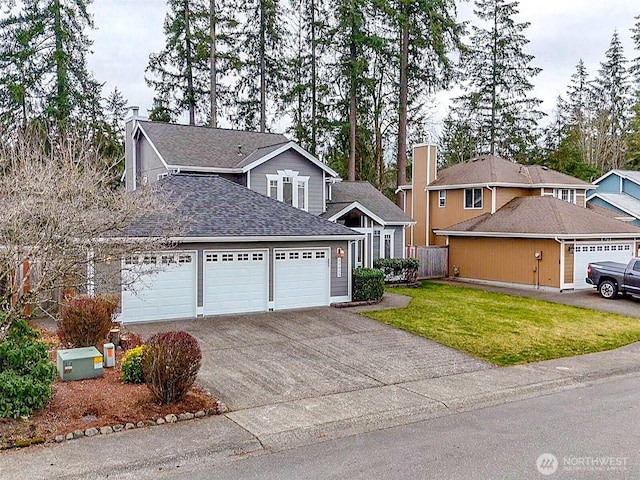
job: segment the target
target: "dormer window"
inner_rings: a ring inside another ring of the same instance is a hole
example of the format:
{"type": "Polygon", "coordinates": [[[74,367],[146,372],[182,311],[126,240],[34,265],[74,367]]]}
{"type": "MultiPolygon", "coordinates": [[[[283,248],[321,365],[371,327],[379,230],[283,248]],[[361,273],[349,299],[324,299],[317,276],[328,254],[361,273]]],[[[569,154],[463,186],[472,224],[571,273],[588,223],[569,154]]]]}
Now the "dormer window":
{"type": "Polygon", "coordinates": [[[554,189],[554,197],[558,198],[569,203],[576,204],[576,189],[554,189]]]}
{"type": "Polygon", "coordinates": [[[308,210],[308,182],[310,177],[306,176],[300,176],[298,171],[285,170],[283,171],[278,171],[277,174],[267,174],[267,193],[269,197],[274,198],[287,204],[306,211],[308,210]]]}

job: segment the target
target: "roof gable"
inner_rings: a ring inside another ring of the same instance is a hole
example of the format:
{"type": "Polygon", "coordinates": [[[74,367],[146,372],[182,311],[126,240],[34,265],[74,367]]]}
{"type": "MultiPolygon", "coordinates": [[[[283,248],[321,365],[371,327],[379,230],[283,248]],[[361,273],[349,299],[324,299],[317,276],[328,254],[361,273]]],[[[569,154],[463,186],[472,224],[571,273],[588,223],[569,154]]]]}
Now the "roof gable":
{"type": "Polygon", "coordinates": [[[576,178],[539,165],[524,165],[516,163],[491,155],[486,155],[469,160],[438,171],[436,180],[429,185],[428,189],[434,189],[440,187],[459,187],[471,185],[493,185],[529,187],[558,186],[571,186],[575,188],[588,188],[592,184],[576,178]]]}
{"type": "Polygon", "coordinates": [[[192,126],[146,121],[138,121],[134,134],[141,132],[147,139],[155,151],[168,168],[176,168],[184,171],[219,172],[246,172],[289,149],[294,149],[309,161],[321,168],[334,177],[339,176],[336,172],[297,144],[288,140],[284,135],[278,134],[192,126]]]}
{"type": "MultiPolygon", "coordinates": [[[[177,206],[176,216],[184,220],[181,238],[232,239],[236,241],[245,237],[257,240],[276,237],[286,240],[290,238],[328,239],[349,237],[354,238],[361,235],[348,228],[282,203],[215,175],[191,175],[177,174],[160,180],[152,186],[168,197],[168,201],[177,206]]],[[[126,235],[133,237],[157,236],[162,230],[162,217],[148,218],[126,231],[126,235]]]]}
{"type": "Polygon", "coordinates": [[[157,151],[163,160],[171,167],[183,167],[233,169],[239,169],[238,165],[257,150],[284,144],[290,142],[284,135],[225,129],[219,129],[145,121],[138,121],[138,127],[157,151]]]}
{"type": "Polygon", "coordinates": [[[627,170],[613,169],[592,182],[595,185],[599,184],[603,180],[613,175],[627,179],[635,183],[640,186],[640,171],[627,170]]]}
{"type": "Polygon", "coordinates": [[[368,182],[362,181],[345,181],[332,184],[332,199],[327,202],[327,210],[326,217],[334,220],[356,207],[364,213],[383,225],[398,225],[411,224],[415,223],[411,218],[381,192],[368,182]]]}

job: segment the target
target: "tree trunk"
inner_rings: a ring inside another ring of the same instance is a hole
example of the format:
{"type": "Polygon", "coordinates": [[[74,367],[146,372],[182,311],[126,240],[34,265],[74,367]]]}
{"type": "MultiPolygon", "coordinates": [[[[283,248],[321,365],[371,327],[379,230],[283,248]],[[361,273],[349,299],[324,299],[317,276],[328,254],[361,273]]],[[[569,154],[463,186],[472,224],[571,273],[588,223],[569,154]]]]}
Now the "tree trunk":
{"type": "Polygon", "coordinates": [[[311,21],[311,132],[310,153],[315,156],[317,152],[317,110],[316,112],[317,92],[316,65],[316,47],[315,0],[311,0],[310,4],[311,14],[310,23],[311,21]]]}
{"type": "MultiPolygon", "coordinates": [[[[409,44],[409,34],[408,25],[405,23],[401,28],[400,70],[399,75],[398,134],[397,169],[397,186],[406,184],[407,180],[406,176],[407,162],[407,119],[408,97],[408,66],[409,44]]],[[[398,192],[396,199],[397,205],[402,207],[403,203],[403,192],[398,192]]]]}
{"type": "Polygon", "coordinates": [[[56,120],[60,122],[67,119],[69,115],[67,91],[67,76],[62,39],[63,31],[61,13],[61,6],[59,0],[54,0],[54,22],[55,50],[54,57],[56,64],[56,98],[54,106],[55,109],[54,113],[56,120]]]}
{"type": "Polygon", "coordinates": [[[210,37],[211,41],[210,56],[210,128],[217,128],[217,77],[216,54],[216,23],[215,0],[210,0],[210,37]]]}
{"type": "Polygon", "coordinates": [[[492,87],[491,110],[490,144],[490,154],[495,156],[496,130],[496,121],[497,99],[497,47],[498,49],[497,40],[498,35],[497,28],[497,3],[494,9],[494,22],[493,35],[492,58],[492,87]]]}
{"type": "Polygon", "coordinates": [[[266,132],[266,53],[266,25],[264,0],[261,0],[260,7],[260,50],[259,54],[260,58],[260,132],[266,132]]]}
{"type": "Polygon", "coordinates": [[[348,165],[348,181],[355,181],[356,177],[356,152],[357,130],[357,80],[355,72],[357,60],[357,47],[355,43],[355,34],[354,27],[352,27],[352,33],[350,45],[350,75],[349,128],[349,141],[350,149],[348,165]]]}
{"type": "Polygon", "coordinates": [[[187,101],[189,112],[189,125],[195,125],[195,98],[193,82],[192,50],[190,22],[189,0],[184,0],[185,30],[185,55],[186,67],[187,89],[187,101]]]}

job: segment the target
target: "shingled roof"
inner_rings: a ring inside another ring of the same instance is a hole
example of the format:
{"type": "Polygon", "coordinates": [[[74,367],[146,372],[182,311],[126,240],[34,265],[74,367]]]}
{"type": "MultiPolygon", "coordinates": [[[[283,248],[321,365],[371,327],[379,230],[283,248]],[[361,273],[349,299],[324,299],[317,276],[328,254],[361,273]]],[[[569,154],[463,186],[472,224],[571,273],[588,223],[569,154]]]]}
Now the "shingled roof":
{"type": "Polygon", "coordinates": [[[282,134],[263,133],[226,129],[190,126],[148,121],[139,121],[140,128],[153,144],[167,164],[175,166],[196,167],[241,168],[249,157],[257,159],[290,141],[282,134]]]}
{"type": "MultiPolygon", "coordinates": [[[[166,195],[170,203],[178,206],[174,216],[183,219],[180,237],[185,238],[214,238],[218,239],[243,237],[247,239],[252,238],[258,242],[261,236],[273,240],[275,236],[285,240],[293,238],[307,239],[358,238],[360,234],[348,228],[282,203],[215,175],[184,175],[180,174],[167,177],[154,184],[154,188],[158,188],[161,194],[166,195]]],[[[125,235],[133,237],[157,236],[162,234],[162,216],[148,218],[126,231],[125,235]]]]}
{"type": "Polygon", "coordinates": [[[559,186],[588,187],[592,185],[576,178],[539,165],[524,165],[512,162],[496,156],[486,155],[463,162],[437,172],[437,179],[428,186],[429,189],[435,189],[439,187],[454,187],[464,185],[490,185],[503,184],[527,187],[546,186],[559,186]]]}
{"type": "Polygon", "coordinates": [[[413,223],[413,220],[407,215],[394,203],[381,192],[368,182],[364,181],[360,181],[346,182],[344,181],[332,184],[332,199],[327,202],[327,210],[323,216],[330,218],[337,214],[346,207],[356,202],[383,220],[385,224],[402,224],[413,223]]]}
{"type": "Polygon", "coordinates": [[[567,238],[583,238],[609,236],[617,236],[640,237],[640,228],[587,208],[584,208],[550,196],[516,197],[493,214],[485,214],[440,230],[436,230],[436,234],[456,236],[528,236],[542,238],[562,237],[567,238]]]}

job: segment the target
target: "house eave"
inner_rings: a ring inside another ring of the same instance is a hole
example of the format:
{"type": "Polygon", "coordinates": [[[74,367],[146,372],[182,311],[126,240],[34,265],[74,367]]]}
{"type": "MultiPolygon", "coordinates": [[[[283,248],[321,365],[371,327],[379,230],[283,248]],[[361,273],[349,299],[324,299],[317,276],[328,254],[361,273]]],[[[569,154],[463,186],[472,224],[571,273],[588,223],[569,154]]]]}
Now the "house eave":
{"type": "Polygon", "coordinates": [[[588,184],[564,184],[542,183],[537,184],[519,183],[495,182],[483,182],[481,183],[460,184],[452,185],[430,185],[425,187],[425,191],[450,190],[468,188],[500,187],[505,188],[526,188],[530,189],[539,188],[561,188],[565,189],[569,188],[574,189],[592,190],[598,187],[588,184]]]}
{"type": "Polygon", "coordinates": [[[619,210],[623,211],[629,215],[634,219],[640,219],[640,215],[631,211],[624,207],[609,199],[603,198],[600,194],[596,193],[587,197],[587,202],[591,201],[592,199],[596,197],[619,210]]]}
{"type": "MultiPolygon", "coordinates": [[[[353,234],[327,235],[303,236],[208,236],[199,236],[161,237],[151,237],[156,239],[176,243],[222,243],[275,242],[301,242],[312,241],[342,241],[355,240],[363,238],[364,234],[355,233],[353,234]]],[[[109,240],[118,241],[137,241],[149,238],[150,237],[114,237],[109,240]]]]}
{"type": "Polygon", "coordinates": [[[571,239],[575,240],[586,239],[593,239],[614,238],[619,239],[623,238],[634,239],[640,239],[640,233],[636,234],[630,233],[585,233],[581,234],[577,233],[565,234],[531,233],[494,232],[459,231],[443,230],[434,230],[434,234],[444,236],[469,237],[515,238],[536,239],[571,239]]]}
{"type": "Polygon", "coordinates": [[[201,167],[185,165],[168,165],[168,169],[177,169],[181,172],[187,172],[210,173],[226,173],[233,174],[244,173],[242,169],[238,168],[212,167],[201,167]]]}

